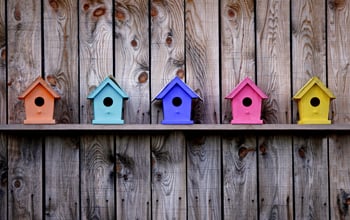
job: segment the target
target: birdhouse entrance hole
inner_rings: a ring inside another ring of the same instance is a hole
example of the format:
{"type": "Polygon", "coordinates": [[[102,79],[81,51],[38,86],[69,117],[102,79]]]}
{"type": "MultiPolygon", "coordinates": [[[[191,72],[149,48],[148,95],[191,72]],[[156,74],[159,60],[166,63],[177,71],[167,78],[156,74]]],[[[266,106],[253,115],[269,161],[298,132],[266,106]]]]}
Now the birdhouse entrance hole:
{"type": "Polygon", "coordinates": [[[36,106],[40,107],[44,105],[45,101],[44,102],[44,98],[40,97],[36,97],[38,98],[35,98],[34,102],[36,106]]]}
{"type": "Polygon", "coordinates": [[[103,103],[106,107],[110,107],[113,103],[113,99],[109,97],[105,97],[107,98],[104,98],[103,103]]]}
{"type": "Polygon", "coordinates": [[[320,105],[320,99],[318,97],[314,97],[310,100],[310,104],[314,107],[316,107],[320,105]]]}
{"type": "Polygon", "coordinates": [[[252,102],[252,99],[248,97],[247,97],[245,98],[244,98],[242,102],[245,107],[247,107],[251,106],[252,102]]]}
{"type": "Polygon", "coordinates": [[[182,103],[182,99],[179,97],[175,97],[174,99],[173,97],[172,104],[177,107],[181,105],[182,103]]]}

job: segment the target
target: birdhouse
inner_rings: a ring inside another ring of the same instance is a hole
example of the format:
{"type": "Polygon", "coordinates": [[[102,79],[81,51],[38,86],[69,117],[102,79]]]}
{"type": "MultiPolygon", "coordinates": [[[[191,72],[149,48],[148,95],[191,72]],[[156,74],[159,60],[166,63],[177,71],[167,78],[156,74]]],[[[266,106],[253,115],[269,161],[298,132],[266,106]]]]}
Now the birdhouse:
{"type": "Polygon", "coordinates": [[[123,91],[112,76],[109,76],[93,91],[88,95],[88,99],[93,99],[94,120],[92,120],[92,124],[124,124],[124,120],[122,118],[123,106],[124,102],[123,101],[128,98],[127,94],[123,91]]]}
{"type": "Polygon", "coordinates": [[[236,86],[225,98],[231,100],[232,117],[231,124],[262,124],[263,122],[261,119],[262,100],[268,98],[262,91],[261,89],[257,87],[251,79],[247,77],[236,86]]]}
{"type": "Polygon", "coordinates": [[[335,98],[331,91],[321,82],[319,78],[313,77],[294,95],[293,99],[297,101],[299,115],[299,119],[298,124],[331,124],[331,122],[328,118],[330,105],[330,100],[335,98]]]}
{"type": "Polygon", "coordinates": [[[176,77],[166,85],[155,98],[157,100],[161,100],[163,107],[163,114],[164,118],[163,119],[162,124],[193,124],[193,121],[191,119],[191,114],[192,100],[201,98],[189,87],[178,77],[176,77]]]}
{"type": "Polygon", "coordinates": [[[24,103],[26,118],[23,123],[26,124],[55,124],[55,120],[53,118],[54,109],[54,105],[55,99],[59,99],[60,97],[47,83],[47,82],[40,77],[38,77],[18,98],[25,101],[24,103]]]}

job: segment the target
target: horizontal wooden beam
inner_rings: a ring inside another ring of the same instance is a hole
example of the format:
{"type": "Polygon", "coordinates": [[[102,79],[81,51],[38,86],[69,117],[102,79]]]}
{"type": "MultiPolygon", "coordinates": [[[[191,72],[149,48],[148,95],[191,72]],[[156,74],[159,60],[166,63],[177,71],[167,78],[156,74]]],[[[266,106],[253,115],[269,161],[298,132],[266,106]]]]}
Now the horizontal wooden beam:
{"type": "Polygon", "coordinates": [[[350,124],[313,125],[283,124],[244,125],[218,124],[204,124],[182,125],[143,124],[134,124],[112,125],[73,124],[36,125],[12,124],[4,124],[0,126],[0,132],[5,133],[11,132],[28,133],[36,132],[41,133],[58,133],[56,134],[71,132],[72,134],[77,133],[106,132],[137,133],[141,134],[154,133],[159,133],[175,131],[180,131],[187,132],[224,134],[237,133],[247,133],[245,132],[261,134],[261,133],[273,135],[277,133],[286,133],[289,135],[304,133],[308,134],[313,133],[327,134],[338,133],[350,133],[350,124]]]}

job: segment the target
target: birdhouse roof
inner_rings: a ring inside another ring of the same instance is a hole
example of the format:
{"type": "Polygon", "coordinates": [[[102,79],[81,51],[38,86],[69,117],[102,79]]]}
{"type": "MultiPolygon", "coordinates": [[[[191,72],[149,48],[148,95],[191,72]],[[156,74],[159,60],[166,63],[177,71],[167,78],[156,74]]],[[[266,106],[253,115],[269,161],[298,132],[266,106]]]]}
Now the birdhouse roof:
{"type": "Polygon", "coordinates": [[[53,98],[57,99],[61,98],[60,97],[48,84],[42,77],[37,77],[35,81],[33,81],[29,87],[17,98],[21,99],[25,99],[25,97],[39,85],[40,85],[47,90],[48,93],[52,95],[53,98]]]}
{"type": "Polygon", "coordinates": [[[262,99],[264,99],[268,98],[266,94],[258,87],[255,84],[249,77],[247,77],[237,85],[225,98],[228,99],[232,99],[242,90],[247,86],[251,87],[262,99]]]}
{"type": "Polygon", "coordinates": [[[164,98],[175,86],[179,86],[189,97],[193,99],[197,99],[197,98],[201,99],[201,97],[196,94],[190,87],[183,82],[180,78],[176,76],[176,77],[167,84],[158,94],[154,99],[160,100],[164,98]]]}
{"type": "Polygon", "coordinates": [[[293,99],[300,99],[315,85],[316,85],[324,92],[328,95],[330,99],[334,99],[335,97],[331,91],[324,85],[318,77],[314,76],[294,95],[293,99]]]}
{"type": "Polygon", "coordinates": [[[103,82],[101,82],[99,86],[93,91],[89,94],[87,98],[89,99],[93,99],[108,85],[110,85],[122,98],[127,99],[129,98],[125,91],[121,89],[121,88],[116,81],[113,76],[109,76],[105,78],[103,82]]]}

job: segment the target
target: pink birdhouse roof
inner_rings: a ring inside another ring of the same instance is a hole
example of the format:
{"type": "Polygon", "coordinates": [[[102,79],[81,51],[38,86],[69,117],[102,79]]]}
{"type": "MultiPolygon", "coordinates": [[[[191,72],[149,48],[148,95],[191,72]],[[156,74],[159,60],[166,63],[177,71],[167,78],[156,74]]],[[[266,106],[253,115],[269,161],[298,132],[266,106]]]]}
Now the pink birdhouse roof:
{"type": "Polygon", "coordinates": [[[43,87],[47,90],[50,95],[52,95],[53,98],[58,99],[61,97],[49,86],[47,82],[40,77],[39,77],[34,81],[33,81],[31,85],[17,98],[21,99],[25,99],[26,96],[40,84],[43,87]]]}
{"type": "Polygon", "coordinates": [[[225,98],[228,99],[232,99],[242,90],[247,86],[251,87],[262,99],[264,99],[268,98],[266,94],[258,87],[255,84],[249,77],[247,77],[237,85],[225,98]]]}

